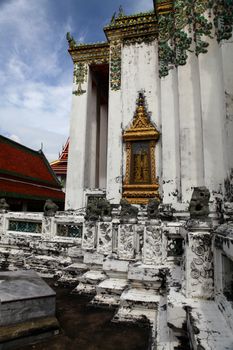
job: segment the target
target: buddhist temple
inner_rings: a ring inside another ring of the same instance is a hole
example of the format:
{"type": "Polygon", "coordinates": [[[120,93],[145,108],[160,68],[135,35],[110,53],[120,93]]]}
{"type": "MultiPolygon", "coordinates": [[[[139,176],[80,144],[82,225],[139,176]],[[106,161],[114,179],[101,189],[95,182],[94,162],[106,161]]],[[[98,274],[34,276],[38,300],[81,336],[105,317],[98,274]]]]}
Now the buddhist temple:
{"type": "MultiPolygon", "coordinates": [[[[88,296],[88,307],[114,310],[110,321],[118,323],[139,325],[149,330],[147,350],[233,350],[233,109],[233,1],[151,0],[151,12],[127,15],[121,6],[109,19],[109,23],[104,27],[105,41],[94,43],[77,43],[71,34],[67,33],[68,51],[73,63],[73,83],[65,203],[65,211],[59,211],[51,204],[50,213],[23,213],[11,212],[0,203],[0,266],[7,270],[32,268],[44,276],[54,279],[58,285],[72,285],[72,295],[88,296]]],[[[4,158],[9,147],[14,149],[13,156],[22,159],[20,171],[15,157],[9,166],[5,158],[1,178],[11,175],[11,184],[21,176],[34,189],[32,181],[38,181],[37,191],[51,191],[62,194],[52,172],[42,170],[42,153],[21,148],[23,147],[3,139],[4,158]],[[38,165],[36,172],[24,160],[25,155],[38,165]]],[[[68,146],[67,142],[60,159],[53,164],[64,172],[68,146]]],[[[97,349],[95,339],[91,339],[91,348],[97,349]]],[[[78,332],[82,319],[73,325],[78,332]]],[[[105,344],[106,334],[101,329],[101,338],[105,344]]]]}
{"type": "Polygon", "coordinates": [[[69,139],[68,139],[59,156],[59,159],[54,161],[50,163],[51,167],[63,186],[63,190],[65,191],[66,184],[67,168],[68,157],[69,143],[69,139]]]}
{"type": "Polygon", "coordinates": [[[231,23],[230,9],[223,10],[218,3],[174,1],[155,1],[152,12],[126,16],[122,8],[112,18],[110,23],[104,27],[106,42],[90,44],[76,44],[75,39],[68,35],[69,51],[74,64],[73,95],[67,180],[66,209],[78,209],[85,205],[89,196],[101,193],[112,203],[118,204],[123,197],[136,204],[146,204],[150,198],[158,197],[166,203],[183,210],[187,209],[194,186],[205,186],[211,191],[211,202],[216,193],[224,194],[224,184],[233,166],[232,146],[233,148],[232,96],[232,76],[230,67],[232,62],[231,23]]]}
{"type": "Polygon", "coordinates": [[[64,194],[61,189],[61,185],[48,162],[42,151],[35,151],[18,143],[0,135],[0,197],[4,197],[12,210],[35,211],[42,211],[45,200],[49,198],[58,203],[61,209],[63,208],[64,198],[64,194]]]}

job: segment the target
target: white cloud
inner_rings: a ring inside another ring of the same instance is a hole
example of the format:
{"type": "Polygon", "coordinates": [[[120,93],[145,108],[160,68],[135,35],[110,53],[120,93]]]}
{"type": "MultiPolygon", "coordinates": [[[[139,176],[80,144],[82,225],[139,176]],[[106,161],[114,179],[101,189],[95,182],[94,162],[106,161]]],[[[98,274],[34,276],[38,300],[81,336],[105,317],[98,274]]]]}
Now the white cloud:
{"type": "Polygon", "coordinates": [[[72,72],[65,70],[59,61],[61,50],[66,50],[65,31],[72,31],[70,18],[61,29],[61,24],[51,22],[48,16],[48,2],[44,0],[37,1],[27,0],[13,0],[3,4],[0,8],[0,87],[1,91],[0,100],[0,132],[18,142],[35,149],[39,149],[42,141],[44,148],[44,152],[50,161],[56,159],[60,150],[68,135],[70,107],[71,107],[72,72]]]}

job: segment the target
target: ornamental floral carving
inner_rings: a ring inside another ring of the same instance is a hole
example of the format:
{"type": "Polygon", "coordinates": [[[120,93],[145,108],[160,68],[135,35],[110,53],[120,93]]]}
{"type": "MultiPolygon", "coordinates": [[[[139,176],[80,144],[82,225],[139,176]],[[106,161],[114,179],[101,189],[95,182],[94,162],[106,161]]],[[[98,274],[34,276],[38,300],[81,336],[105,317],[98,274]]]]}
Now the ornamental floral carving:
{"type": "Polygon", "coordinates": [[[78,96],[81,95],[87,91],[82,89],[82,84],[87,81],[87,64],[83,63],[75,63],[74,68],[74,83],[77,84],[77,90],[73,91],[73,94],[78,95],[78,96]]]}
{"type": "Polygon", "coordinates": [[[157,5],[158,24],[159,60],[159,71],[160,77],[166,76],[173,67],[186,64],[188,55],[188,51],[194,50],[196,55],[207,53],[209,44],[204,37],[213,38],[213,25],[215,29],[215,35],[218,41],[229,39],[232,35],[233,23],[233,0],[197,0],[193,1],[187,0],[177,0],[173,2],[173,9],[166,10],[166,1],[157,5]]]}
{"type": "Polygon", "coordinates": [[[121,85],[121,42],[120,40],[116,40],[116,41],[111,42],[110,51],[110,84],[111,90],[115,90],[116,91],[120,89],[121,85]]]}

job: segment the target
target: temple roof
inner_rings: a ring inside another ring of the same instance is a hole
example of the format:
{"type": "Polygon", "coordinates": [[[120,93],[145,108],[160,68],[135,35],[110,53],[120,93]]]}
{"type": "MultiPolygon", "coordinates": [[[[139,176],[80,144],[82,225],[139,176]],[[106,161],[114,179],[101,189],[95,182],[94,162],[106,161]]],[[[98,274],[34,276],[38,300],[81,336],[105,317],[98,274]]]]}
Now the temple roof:
{"type": "Polygon", "coordinates": [[[18,143],[0,135],[0,196],[3,197],[29,198],[34,199],[46,199],[50,198],[54,200],[64,201],[64,194],[61,189],[61,185],[52,169],[42,151],[35,151],[18,143]]]}
{"type": "Polygon", "coordinates": [[[69,148],[69,139],[67,139],[67,141],[65,145],[62,150],[61,154],[59,155],[59,159],[54,161],[50,163],[51,167],[56,174],[59,175],[66,175],[67,173],[68,152],[69,148]]]}

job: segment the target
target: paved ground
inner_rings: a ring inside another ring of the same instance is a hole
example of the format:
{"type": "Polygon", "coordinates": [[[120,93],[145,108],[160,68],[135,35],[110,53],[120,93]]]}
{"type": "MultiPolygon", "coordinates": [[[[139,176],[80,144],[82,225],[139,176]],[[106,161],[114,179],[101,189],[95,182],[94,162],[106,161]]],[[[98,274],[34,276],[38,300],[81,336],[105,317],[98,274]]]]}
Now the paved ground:
{"type": "Polygon", "coordinates": [[[88,299],[80,297],[76,295],[70,295],[69,289],[60,287],[56,288],[57,296],[57,317],[60,323],[62,329],[61,334],[47,340],[42,343],[21,348],[19,350],[95,350],[147,350],[148,346],[149,330],[141,327],[115,324],[111,323],[111,320],[114,314],[114,311],[87,308],[88,299]]]}

